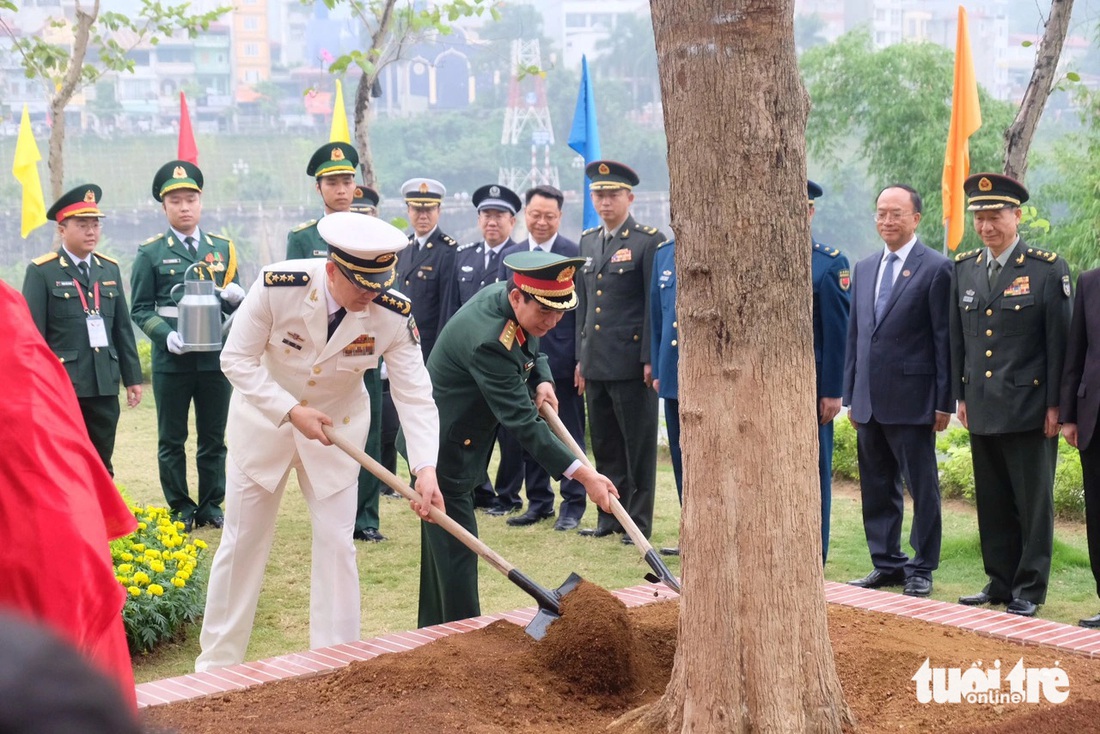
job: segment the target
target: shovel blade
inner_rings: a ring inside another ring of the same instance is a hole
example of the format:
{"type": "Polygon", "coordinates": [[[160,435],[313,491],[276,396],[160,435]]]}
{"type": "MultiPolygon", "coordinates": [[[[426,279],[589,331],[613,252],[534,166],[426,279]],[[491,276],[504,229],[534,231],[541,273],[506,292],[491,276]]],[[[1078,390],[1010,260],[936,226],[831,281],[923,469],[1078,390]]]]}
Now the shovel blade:
{"type": "Polygon", "coordinates": [[[668,587],[679,594],[681,590],[679,582],[655,551],[652,549],[645,554],[645,560],[655,573],[646,574],[645,578],[652,583],[662,582],[668,587]]]}
{"type": "Polygon", "coordinates": [[[539,588],[540,594],[531,594],[539,604],[538,611],[524,631],[535,640],[542,640],[550,625],[560,617],[560,599],[576,588],[583,579],[575,573],[571,573],[567,579],[557,589],[549,590],[539,588]]]}

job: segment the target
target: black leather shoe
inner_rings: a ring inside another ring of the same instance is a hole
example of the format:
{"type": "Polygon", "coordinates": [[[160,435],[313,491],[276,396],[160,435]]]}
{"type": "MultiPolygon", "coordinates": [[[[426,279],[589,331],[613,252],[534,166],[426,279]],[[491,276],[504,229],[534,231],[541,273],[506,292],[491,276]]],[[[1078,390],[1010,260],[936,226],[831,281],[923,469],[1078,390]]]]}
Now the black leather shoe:
{"type": "Polygon", "coordinates": [[[906,580],[904,588],[903,594],[907,596],[920,597],[929,597],[933,587],[932,580],[927,578],[916,576],[911,576],[906,580]]]}
{"type": "Polygon", "coordinates": [[[874,589],[883,587],[898,586],[905,584],[905,574],[903,569],[899,569],[891,572],[885,572],[875,569],[865,577],[847,582],[847,584],[863,588],[874,589]]]}
{"type": "Polygon", "coordinates": [[[201,523],[203,525],[208,525],[213,527],[219,529],[223,528],[224,522],[224,517],[219,515],[201,523]]]}
{"type": "Polygon", "coordinates": [[[507,515],[516,512],[520,509],[520,506],[513,506],[505,507],[497,505],[489,508],[487,511],[488,515],[497,517],[507,515]]]}
{"type": "Polygon", "coordinates": [[[1033,602],[1020,598],[1012,600],[1006,607],[1006,612],[1020,616],[1031,617],[1035,615],[1037,611],[1038,605],[1033,602]]]}
{"type": "Polygon", "coordinates": [[[994,597],[983,591],[981,591],[973,595],[963,596],[958,599],[958,603],[967,606],[978,606],[988,604],[1006,604],[1012,600],[994,597]]]}
{"type": "Polygon", "coordinates": [[[560,516],[554,526],[554,531],[567,531],[575,529],[580,524],[577,518],[565,516],[560,516]]]}
{"type": "Polygon", "coordinates": [[[507,519],[505,524],[515,527],[520,527],[532,525],[546,519],[554,517],[555,513],[552,511],[545,513],[534,512],[530,510],[521,515],[507,519]]]}
{"type": "Polygon", "coordinates": [[[380,496],[389,498],[394,499],[402,499],[402,495],[397,492],[391,488],[385,485],[380,491],[380,496]]]}
{"type": "Polygon", "coordinates": [[[680,547],[663,547],[658,550],[660,555],[667,556],[680,556],[680,547]]]}
{"type": "Polygon", "coordinates": [[[1100,613],[1091,617],[1079,620],[1078,624],[1082,627],[1092,629],[1100,629],[1100,613]]]}
{"type": "Polygon", "coordinates": [[[184,527],[183,532],[186,534],[192,533],[195,526],[195,522],[193,517],[189,517],[182,520],[184,527]]]}
{"type": "Polygon", "coordinates": [[[624,545],[634,546],[634,540],[627,535],[624,535],[621,539],[621,543],[624,545]]]}
{"type": "Polygon", "coordinates": [[[362,531],[356,529],[353,533],[353,539],[362,541],[379,543],[387,539],[376,529],[372,528],[368,528],[362,531]]]}
{"type": "Polygon", "coordinates": [[[616,532],[612,529],[590,528],[578,530],[578,535],[586,537],[594,537],[599,538],[609,536],[616,532]]]}

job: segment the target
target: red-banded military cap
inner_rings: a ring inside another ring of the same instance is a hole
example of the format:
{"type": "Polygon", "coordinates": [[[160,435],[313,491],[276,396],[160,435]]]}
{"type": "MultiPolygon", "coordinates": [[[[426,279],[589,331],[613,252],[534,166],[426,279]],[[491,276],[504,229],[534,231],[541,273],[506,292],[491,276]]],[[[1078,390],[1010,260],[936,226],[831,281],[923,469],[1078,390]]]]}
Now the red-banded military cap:
{"type": "Polygon", "coordinates": [[[574,309],[578,302],[575,290],[574,278],[578,270],[585,262],[585,258],[569,258],[561,255],[539,251],[520,251],[507,256],[504,260],[504,265],[512,271],[512,276],[517,288],[533,297],[537,302],[551,309],[565,311],[574,309]]]}
{"type": "Polygon", "coordinates": [[[46,214],[46,219],[60,223],[69,218],[77,217],[96,218],[101,218],[105,216],[98,207],[102,194],[101,188],[94,184],[83,184],[72,189],[60,197],[50,208],[46,214]]]}

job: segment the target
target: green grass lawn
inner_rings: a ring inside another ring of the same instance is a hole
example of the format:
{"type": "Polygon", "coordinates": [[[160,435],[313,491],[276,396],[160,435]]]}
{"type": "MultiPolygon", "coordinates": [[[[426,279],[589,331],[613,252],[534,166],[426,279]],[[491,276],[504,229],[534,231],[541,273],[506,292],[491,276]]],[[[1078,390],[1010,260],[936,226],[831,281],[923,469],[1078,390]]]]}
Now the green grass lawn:
{"type": "MultiPolygon", "coordinates": [[[[544,586],[557,587],[572,571],[610,590],[642,583],[649,569],[633,548],[621,545],[617,538],[593,539],[552,531],[552,521],[525,528],[509,528],[503,519],[478,514],[481,538],[501,555],[544,586]]],[[[308,512],[292,474],[279,514],[276,536],[247,657],[257,659],[308,648],[310,533],[308,512]]],[[[403,500],[381,500],[381,531],[389,540],[379,544],[357,543],[362,595],[362,637],[415,628],[420,558],[418,521],[403,500]]],[[[1083,524],[1058,524],[1050,594],[1039,616],[1069,623],[1100,610],[1089,568],[1083,524]]],[[[135,503],[163,505],[156,469],[156,428],[152,391],[146,386],[146,399],[134,410],[123,409],[114,461],[117,479],[135,503]]],[[[984,582],[973,507],[952,501],[944,507],[944,538],[941,568],[934,577],[934,598],[951,601],[980,589],[984,582]]],[[[841,482],[835,486],[830,557],[824,573],[828,579],[842,582],[865,575],[871,568],[863,533],[857,485],[841,482]]],[[[134,660],[138,683],[191,672],[198,649],[198,626],[189,629],[185,638],[134,660]]],[[[671,468],[666,458],[659,462],[653,545],[676,545],[680,515],[671,468]]],[[[479,566],[482,612],[498,612],[531,605],[532,599],[484,563],[479,566]]],[[[194,534],[210,544],[211,559],[221,531],[204,527],[194,534]]],[[[192,493],[195,487],[193,424],[189,450],[192,493]]],[[[594,510],[590,508],[581,526],[594,525],[594,510]]],[[[679,558],[666,559],[674,574],[679,572],[679,558]]]]}

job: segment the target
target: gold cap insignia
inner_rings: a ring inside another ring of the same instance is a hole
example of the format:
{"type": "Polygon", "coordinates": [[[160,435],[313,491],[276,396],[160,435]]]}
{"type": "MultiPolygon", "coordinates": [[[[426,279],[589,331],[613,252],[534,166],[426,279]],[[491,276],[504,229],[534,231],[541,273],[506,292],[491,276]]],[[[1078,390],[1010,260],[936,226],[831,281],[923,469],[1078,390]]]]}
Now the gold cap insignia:
{"type": "Polygon", "coordinates": [[[337,147],[332,150],[331,160],[344,160],[345,158],[343,151],[337,147]]]}
{"type": "Polygon", "coordinates": [[[375,259],[378,264],[383,264],[388,263],[394,259],[394,254],[384,254],[375,259]]]}
{"type": "Polygon", "coordinates": [[[89,189],[86,193],[84,197],[84,203],[95,203],[95,194],[93,190],[89,189]]]}
{"type": "Polygon", "coordinates": [[[572,280],[575,274],[576,268],[571,265],[560,272],[556,279],[557,282],[564,282],[572,280]]]}
{"type": "Polygon", "coordinates": [[[979,190],[985,192],[992,190],[993,186],[991,181],[987,177],[982,177],[979,181],[978,186],[979,190]]]}
{"type": "Polygon", "coordinates": [[[354,198],[363,198],[364,194],[362,189],[358,187],[356,187],[354,191],[354,198]]]}
{"type": "Polygon", "coordinates": [[[598,173],[601,175],[606,175],[610,173],[609,167],[605,163],[601,163],[598,168],[598,173]]]}
{"type": "Polygon", "coordinates": [[[174,168],[172,176],[176,179],[180,179],[187,178],[187,174],[183,166],[178,166],[174,168]]]}
{"type": "Polygon", "coordinates": [[[428,193],[429,191],[429,187],[427,183],[423,182],[419,185],[419,193],[428,193]]]}

